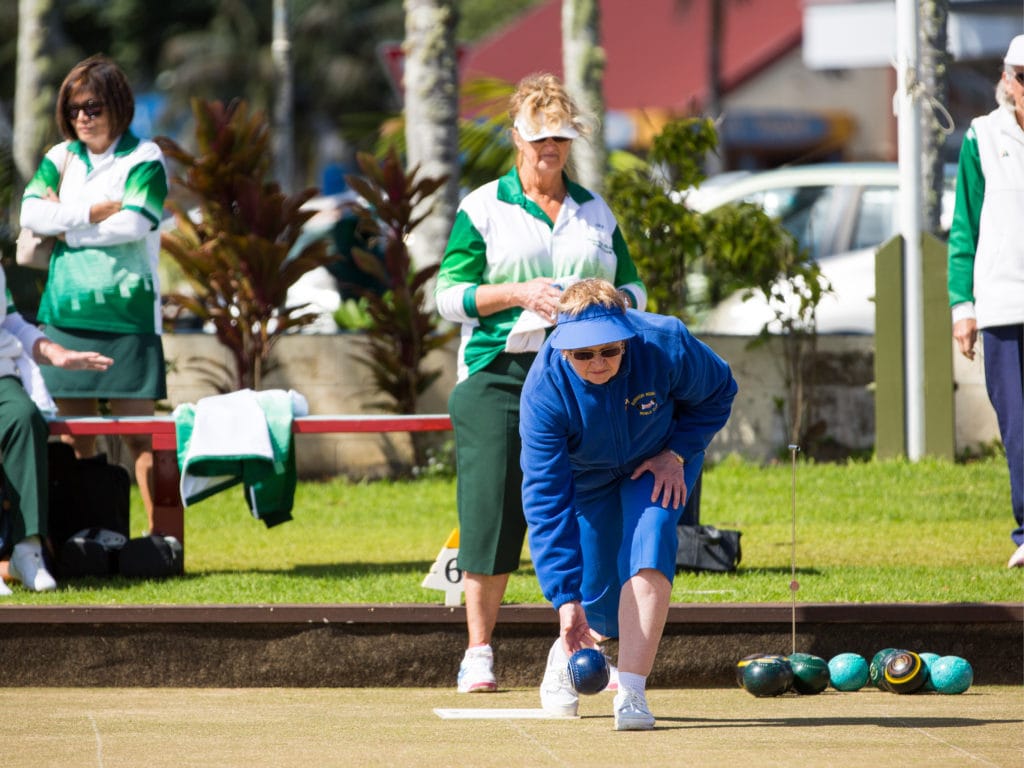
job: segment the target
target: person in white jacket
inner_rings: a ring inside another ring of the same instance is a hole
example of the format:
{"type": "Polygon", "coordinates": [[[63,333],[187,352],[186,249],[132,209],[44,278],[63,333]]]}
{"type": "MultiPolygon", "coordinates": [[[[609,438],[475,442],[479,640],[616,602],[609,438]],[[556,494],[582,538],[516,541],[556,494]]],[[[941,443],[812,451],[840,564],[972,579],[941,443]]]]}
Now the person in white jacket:
{"type": "Polygon", "coordinates": [[[1024,567],[1024,215],[1024,34],[1012,39],[1004,59],[1004,68],[996,91],[997,109],[973,120],[964,137],[959,159],[955,206],[948,246],[948,284],[954,336],[961,354],[973,361],[978,335],[982,338],[986,388],[997,418],[1009,469],[1012,511],[1017,525],[1010,535],[1017,548],[1008,561],[1008,567],[1024,567]]]}
{"type": "MultiPolygon", "coordinates": [[[[0,527],[4,540],[0,545],[0,558],[9,554],[6,576],[20,582],[31,591],[49,591],[56,588],[56,581],[46,568],[42,555],[42,543],[47,533],[48,485],[47,445],[49,430],[37,403],[50,399],[35,365],[51,365],[68,370],[104,371],[113,363],[112,359],[94,351],[72,351],[49,339],[39,329],[25,321],[11,306],[4,271],[0,269],[0,314],[0,453],[3,463],[5,504],[0,509],[0,527]]],[[[0,596],[12,595],[12,591],[4,580],[0,578],[0,596]]]]}

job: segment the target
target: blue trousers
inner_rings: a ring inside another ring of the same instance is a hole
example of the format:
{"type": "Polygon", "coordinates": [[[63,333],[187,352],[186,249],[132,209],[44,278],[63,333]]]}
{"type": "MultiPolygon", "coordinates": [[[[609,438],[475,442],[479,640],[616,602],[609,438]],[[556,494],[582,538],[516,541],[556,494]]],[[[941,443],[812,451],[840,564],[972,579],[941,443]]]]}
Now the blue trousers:
{"type": "Polygon", "coordinates": [[[667,509],[650,500],[654,481],[653,475],[649,471],[636,480],[623,479],[607,493],[592,495],[579,503],[578,518],[583,561],[582,602],[590,627],[605,637],[619,637],[618,612],[622,585],[642,569],[657,569],[672,583],[674,579],[678,540],[676,528],[685,507],[667,509]]]}
{"type": "Polygon", "coordinates": [[[1009,469],[1012,510],[1017,526],[1010,536],[1017,546],[1024,544],[1024,352],[1021,347],[1024,336],[1024,324],[982,328],[984,364],[988,396],[996,414],[1009,469]]]}

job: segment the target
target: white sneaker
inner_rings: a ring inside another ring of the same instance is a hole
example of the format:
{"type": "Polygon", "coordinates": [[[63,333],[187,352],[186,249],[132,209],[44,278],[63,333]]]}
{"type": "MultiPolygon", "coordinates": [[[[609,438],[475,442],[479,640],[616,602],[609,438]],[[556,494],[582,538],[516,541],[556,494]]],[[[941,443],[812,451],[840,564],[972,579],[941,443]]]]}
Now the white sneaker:
{"type": "Polygon", "coordinates": [[[42,558],[41,549],[38,542],[22,541],[15,545],[14,549],[9,562],[9,574],[11,578],[19,580],[27,589],[37,592],[52,591],[56,589],[57,585],[56,581],[46,568],[42,558]]]}
{"type": "Polygon", "coordinates": [[[490,645],[467,648],[460,666],[457,682],[457,689],[459,693],[494,692],[497,688],[496,680],[493,670],[493,652],[490,645]]]}
{"type": "Polygon", "coordinates": [[[616,695],[614,701],[614,714],[615,730],[619,731],[632,730],[650,730],[654,728],[655,720],[649,709],[645,696],[641,693],[628,690],[620,690],[616,695]]]}
{"type": "Polygon", "coordinates": [[[540,688],[540,696],[542,708],[551,715],[562,717],[577,717],[579,696],[571,685],[568,673],[568,658],[563,648],[561,638],[557,638],[551,648],[548,655],[545,672],[540,688]]]}
{"type": "Polygon", "coordinates": [[[12,591],[5,581],[0,577],[0,597],[10,596],[14,593],[12,591]]]}
{"type": "Polygon", "coordinates": [[[1024,543],[1018,547],[1018,549],[1011,556],[1008,562],[1008,567],[1012,568],[1017,567],[1024,567],[1024,543]]]}

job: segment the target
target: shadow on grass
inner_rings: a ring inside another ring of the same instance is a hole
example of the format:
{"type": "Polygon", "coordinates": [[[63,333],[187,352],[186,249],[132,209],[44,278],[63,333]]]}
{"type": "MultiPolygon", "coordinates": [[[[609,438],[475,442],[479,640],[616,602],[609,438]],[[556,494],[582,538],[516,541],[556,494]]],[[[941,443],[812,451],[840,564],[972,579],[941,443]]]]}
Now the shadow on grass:
{"type": "Polygon", "coordinates": [[[698,725],[703,728],[792,727],[850,727],[873,726],[885,728],[927,728],[931,729],[976,727],[994,725],[1015,724],[1021,722],[1016,719],[997,719],[930,717],[829,717],[741,718],[735,719],[657,716],[657,721],[659,728],[666,723],[676,723],[680,725],[698,725]]]}
{"type": "MultiPolygon", "coordinates": [[[[394,575],[413,574],[421,577],[427,573],[433,565],[434,561],[418,560],[414,561],[301,564],[285,568],[252,568],[212,569],[189,573],[177,578],[199,578],[217,575],[266,574],[307,578],[346,578],[373,575],[394,575]]],[[[516,573],[521,576],[535,576],[534,568],[523,565],[516,573]]]]}
{"type": "MultiPolygon", "coordinates": [[[[746,568],[741,565],[739,569],[731,575],[736,576],[753,576],[761,574],[771,575],[778,574],[783,574],[788,575],[794,572],[792,568],[787,566],[746,568]]],[[[806,568],[797,567],[795,571],[797,575],[812,576],[820,576],[822,572],[816,568],[806,568]]]]}

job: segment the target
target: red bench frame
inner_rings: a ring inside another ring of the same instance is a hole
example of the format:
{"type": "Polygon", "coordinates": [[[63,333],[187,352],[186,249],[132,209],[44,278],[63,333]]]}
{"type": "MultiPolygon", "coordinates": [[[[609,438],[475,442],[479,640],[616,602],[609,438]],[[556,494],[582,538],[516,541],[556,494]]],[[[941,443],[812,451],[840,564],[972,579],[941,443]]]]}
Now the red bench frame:
{"type": "MultiPolygon", "coordinates": [[[[153,525],[155,533],[175,537],[184,544],[184,509],[180,495],[180,472],[178,464],[175,424],[171,416],[147,417],[93,417],[55,418],[49,421],[50,435],[116,435],[147,434],[152,436],[154,460],[153,475],[153,525]]],[[[331,415],[296,417],[293,423],[293,434],[322,434],[443,431],[452,429],[450,417],[446,414],[426,414],[422,415],[331,415]]]]}

